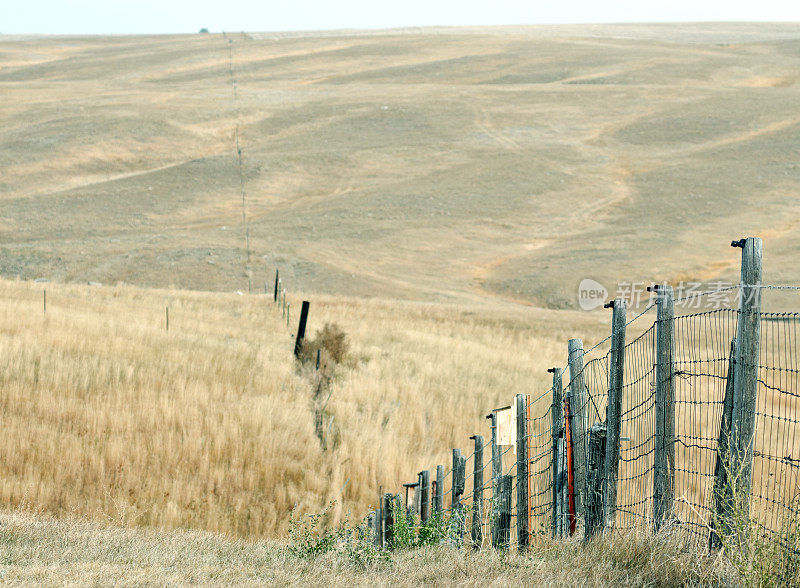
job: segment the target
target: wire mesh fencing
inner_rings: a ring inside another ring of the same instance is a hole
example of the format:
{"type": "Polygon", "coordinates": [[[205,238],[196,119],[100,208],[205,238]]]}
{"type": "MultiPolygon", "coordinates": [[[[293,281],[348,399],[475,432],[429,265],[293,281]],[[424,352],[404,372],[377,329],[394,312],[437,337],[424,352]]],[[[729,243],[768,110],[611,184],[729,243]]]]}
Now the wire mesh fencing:
{"type": "MultiPolygon", "coordinates": [[[[501,446],[487,442],[478,460],[476,451],[467,456],[464,492],[446,503],[445,513],[452,515],[459,509],[469,520],[450,537],[458,545],[517,547],[539,535],[558,537],[581,536],[598,487],[615,485],[617,503],[600,502],[605,531],[640,529],[657,530],[662,523],[707,543],[720,512],[714,498],[726,457],[725,448],[734,434],[723,414],[730,406],[738,372],[744,360],[736,341],[742,336],[743,310],[723,308],[655,318],[649,326],[639,321],[637,334],[623,345],[624,370],[619,392],[621,396],[618,471],[613,479],[606,469],[596,473],[598,452],[590,446],[595,426],[608,424],[613,351],[600,345],[591,348],[592,358],[580,351],[580,361],[570,360],[564,370],[555,370],[554,386],[543,393],[526,397],[524,460],[520,463],[516,443],[501,446]],[[666,496],[670,503],[666,513],[659,515],[658,502],[666,496]],[[659,488],[658,475],[664,475],[670,487],[666,494],[659,488]],[[503,485],[510,476],[513,499],[503,495],[503,485]],[[518,493],[527,487],[527,502],[518,502],[518,493]],[[666,349],[658,331],[671,334],[666,349]],[[667,456],[665,465],[659,466],[659,450],[667,456]],[[666,416],[659,417],[658,402],[663,402],[666,416]],[[659,401],[659,391],[668,390],[666,400],[659,401]],[[526,504],[527,512],[516,510],[516,504],[526,504]],[[520,470],[526,475],[527,484],[521,484],[520,470]],[[516,531],[527,528],[527,538],[516,531]]],[[[755,363],[757,379],[751,466],[752,474],[748,498],[749,516],[765,536],[772,537],[788,550],[798,547],[787,538],[787,525],[800,530],[800,367],[798,332],[800,313],[756,312],[758,347],[755,363]]]]}

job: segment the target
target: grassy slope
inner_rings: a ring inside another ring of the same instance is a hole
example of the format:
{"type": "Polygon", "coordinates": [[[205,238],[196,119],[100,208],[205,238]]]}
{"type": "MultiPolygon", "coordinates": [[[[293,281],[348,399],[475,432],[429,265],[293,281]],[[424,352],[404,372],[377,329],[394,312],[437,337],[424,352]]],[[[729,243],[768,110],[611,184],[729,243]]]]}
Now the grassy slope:
{"type": "Polygon", "coordinates": [[[611,287],[621,280],[735,278],[737,262],[726,247],[731,238],[754,233],[766,239],[766,270],[773,280],[797,281],[797,166],[800,30],[796,25],[719,24],[610,27],[523,27],[372,34],[68,38],[0,39],[0,87],[7,98],[0,107],[0,162],[4,170],[0,191],[0,275],[229,290],[247,287],[241,200],[234,148],[234,130],[238,124],[243,156],[252,251],[250,270],[257,285],[279,264],[297,290],[396,298],[479,301],[498,296],[554,307],[573,307],[577,281],[591,275],[611,287]],[[233,100],[228,67],[231,48],[239,98],[233,100]]]}

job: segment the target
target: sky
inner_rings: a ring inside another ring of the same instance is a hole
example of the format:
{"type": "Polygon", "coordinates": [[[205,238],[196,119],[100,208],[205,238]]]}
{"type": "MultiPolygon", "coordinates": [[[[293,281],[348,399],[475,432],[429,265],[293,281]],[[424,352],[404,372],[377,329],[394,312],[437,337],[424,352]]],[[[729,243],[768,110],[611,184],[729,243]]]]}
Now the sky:
{"type": "Polygon", "coordinates": [[[94,34],[195,33],[204,27],[212,32],[229,31],[283,31],[351,28],[366,29],[415,26],[651,22],[706,21],[800,21],[800,2],[781,0],[486,0],[479,1],[421,0],[386,1],[376,0],[216,0],[0,0],[0,34],[94,34]]]}

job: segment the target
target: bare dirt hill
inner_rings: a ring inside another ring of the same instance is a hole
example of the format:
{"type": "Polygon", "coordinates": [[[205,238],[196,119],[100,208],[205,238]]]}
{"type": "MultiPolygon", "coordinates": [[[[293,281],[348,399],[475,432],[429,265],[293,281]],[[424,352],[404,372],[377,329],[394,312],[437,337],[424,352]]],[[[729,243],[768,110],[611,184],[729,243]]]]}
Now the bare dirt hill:
{"type": "Polygon", "coordinates": [[[732,280],[739,259],[726,248],[730,238],[753,234],[765,238],[765,273],[774,281],[800,281],[796,260],[799,251],[800,25],[736,24],[626,25],[399,30],[395,31],[142,37],[0,37],[0,263],[0,275],[223,290],[246,289],[249,271],[258,286],[279,265],[296,290],[451,301],[513,300],[574,309],[576,285],[587,276],[612,286],[621,280],[681,279],[732,280]],[[235,144],[237,124],[246,199],[243,207],[235,144]],[[251,251],[248,265],[243,212],[251,251]]]}

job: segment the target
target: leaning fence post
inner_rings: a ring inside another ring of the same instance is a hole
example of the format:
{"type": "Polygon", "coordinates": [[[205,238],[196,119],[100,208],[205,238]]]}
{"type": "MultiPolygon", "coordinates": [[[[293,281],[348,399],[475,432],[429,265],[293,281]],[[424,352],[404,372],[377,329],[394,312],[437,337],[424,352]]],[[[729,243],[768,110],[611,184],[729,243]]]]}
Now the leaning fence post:
{"type": "Polygon", "coordinates": [[[602,423],[595,423],[591,428],[589,434],[587,480],[587,489],[585,505],[585,526],[584,541],[587,541],[603,528],[603,482],[605,459],[607,427],[602,423]]]}
{"type": "Polygon", "coordinates": [[[484,438],[478,434],[470,438],[474,441],[473,494],[473,506],[471,536],[472,545],[474,549],[480,549],[483,541],[482,525],[483,505],[483,460],[484,438]]]}
{"type": "Polygon", "coordinates": [[[527,397],[522,394],[517,394],[515,399],[516,405],[516,453],[517,501],[517,533],[518,549],[522,550],[527,547],[529,538],[528,520],[529,506],[529,489],[527,443],[528,438],[527,421],[527,397]]]}
{"type": "Polygon", "coordinates": [[[618,299],[605,304],[613,309],[609,375],[609,385],[607,415],[607,432],[605,474],[605,506],[604,510],[605,526],[609,530],[613,529],[616,515],[617,497],[617,485],[619,468],[621,423],[622,396],[624,376],[626,316],[626,300],[618,299]]]}
{"type": "Polygon", "coordinates": [[[675,427],[674,378],[674,307],[673,288],[668,285],[659,285],[654,288],[657,294],[656,302],[657,308],[656,338],[655,439],[654,468],[654,530],[657,532],[665,521],[672,517],[674,502],[675,466],[675,427]]]}
{"type": "Polygon", "coordinates": [[[434,496],[434,512],[438,513],[442,513],[443,509],[443,501],[444,479],[445,477],[443,465],[437,465],[436,472],[436,478],[434,496]]]}
{"type": "Polygon", "coordinates": [[[567,394],[570,405],[570,415],[569,422],[573,461],[574,474],[575,512],[577,517],[581,517],[583,513],[583,497],[586,485],[586,441],[587,419],[587,390],[583,373],[584,363],[584,352],[582,339],[570,339],[568,343],[568,357],[570,376],[570,382],[567,394]]]}
{"type": "Polygon", "coordinates": [[[734,498],[741,499],[744,512],[749,512],[752,471],[753,445],[755,426],[755,412],[758,388],[757,384],[760,343],[761,284],[762,274],[762,242],[760,238],[750,237],[731,244],[742,248],[740,299],[736,343],[736,358],[734,376],[734,390],[730,470],[734,477],[734,498]]]}
{"type": "Polygon", "coordinates": [[[552,405],[551,410],[552,424],[551,428],[552,440],[552,483],[553,489],[551,510],[552,508],[552,529],[553,537],[557,539],[561,514],[559,510],[560,503],[559,496],[561,489],[560,484],[559,439],[562,435],[563,419],[563,404],[562,371],[560,368],[551,368],[547,370],[553,374],[552,397],[552,405]]]}
{"type": "Polygon", "coordinates": [[[733,413],[735,355],[736,353],[736,338],[731,341],[724,399],[717,445],[717,453],[714,474],[714,483],[712,493],[712,508],[711,529],[709,544],[710,549],[721,547],[722,543],[720,536],[729,534],[732,503],[732,489],[729,477],[731,432],[733,413]]]}
{"type": "Polygon", "coordinates": [[[294,352],[295,357],[299,358],[304,339],[310,303],[307,300],[302,302],[301,312],[298,329],[296,337],[294,352]]]}

